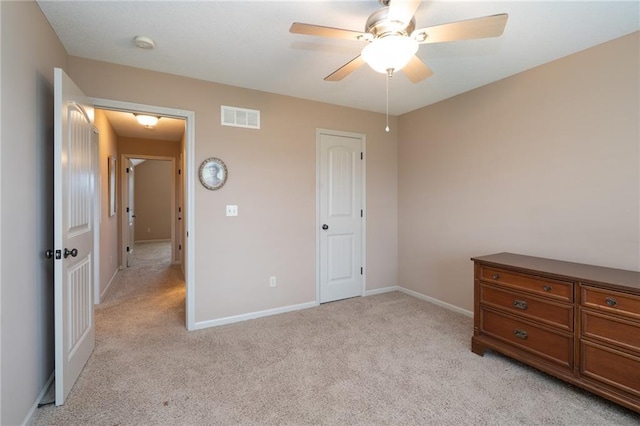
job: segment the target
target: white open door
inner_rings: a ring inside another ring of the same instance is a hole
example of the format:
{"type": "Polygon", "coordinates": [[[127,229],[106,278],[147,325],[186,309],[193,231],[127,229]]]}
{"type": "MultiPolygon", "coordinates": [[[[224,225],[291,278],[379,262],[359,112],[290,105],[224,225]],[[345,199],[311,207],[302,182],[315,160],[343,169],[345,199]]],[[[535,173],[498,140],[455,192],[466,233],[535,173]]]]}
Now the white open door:
{"type": "Polygon", "coordinates": [[[93,307],[93,269],[94,209],[96,193],[95,173],[93,169],[92,132],[93,108],[83,93],[60,68],[54,70],[54,242],[55,246],[54,275],[55,349],[55,405],[62,405],[95,347],[93,307]]]}
{"type": "Polygon", "coordinates": [[[319,302],[323,303],[363,295],[363,271],[364,267],[363,244],[363,142],[364,136],[339,132],[319,131],[317,136],[318,152],[318,171],[319,267],[319,302]]]}

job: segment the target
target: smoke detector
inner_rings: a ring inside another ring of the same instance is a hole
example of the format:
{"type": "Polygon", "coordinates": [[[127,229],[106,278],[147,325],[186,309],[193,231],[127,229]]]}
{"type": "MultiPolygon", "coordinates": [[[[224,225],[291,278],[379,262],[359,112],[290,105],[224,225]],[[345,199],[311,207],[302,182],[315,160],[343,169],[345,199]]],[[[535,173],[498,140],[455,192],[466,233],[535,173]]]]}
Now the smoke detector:
{"type": "Polygon", "coordinates": [[[143,36],[136,36],[133,40],[135,45],[140,48],[143,49],[149,50],[154,48],[155,47],[155,43],[151,38],[143,36]]]}

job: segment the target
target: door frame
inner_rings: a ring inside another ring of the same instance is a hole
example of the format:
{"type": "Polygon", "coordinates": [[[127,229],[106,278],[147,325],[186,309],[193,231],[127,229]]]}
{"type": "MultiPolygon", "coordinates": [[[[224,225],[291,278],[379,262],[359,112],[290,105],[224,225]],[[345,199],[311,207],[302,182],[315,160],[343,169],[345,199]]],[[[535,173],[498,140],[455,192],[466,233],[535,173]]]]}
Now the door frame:
{"type": "MultiPolygon", "coordinates": [[[[128,231],[125,227],[124,219],[125,213],[124,208],[125,204],[128,200],[124,200],[124,186],[128,185],[126,172],[127,164],[127,160],[132,159],[139,159],[165,161],[170,161],[172,169],[171,190],[171,241],[172,245],[171,250],[171,264],[177,263],[175,245],[176,247],[176,236],[177,232],[176,213],[176,158],[167,156],[142,155],[130,154],[120,154],[120,161],[121,166],[120,175],[120,190],[122,206],[121,213],[122,227],[121,231],[122,239],[121,250],[125,250],[125,236],[128,231]]],[[[125,251],[121,253],[125,257],[125,251]]],[[[134,188],[135,186],[135,177],[134,179],[134,188]]],[[[134,207],[134,215],[135,213],[135,205],[134,207]]]]}
{"type": "Polygon", "coordinates": [[[99,98],[90,98],[95,108],[131,112],[146,112],[185,120],[185,140],[184,163],[185,183],[185,202],[183,216],[185,223],[185,243],[183,243],[185,263],[184,269],[185,273],[186,301],[185,311],[186,315],[186,329],[195,330],[195,234],[195,165],[195,112],[187,110],[107,99],[99,98]]]}
{"type": "Polygon", "coordinates": [[[100,155],[100,131],[93,123],[92,128],[92,143],[95,150],[93,161],[94,183],[97,195],[94,200],[94,244],[93,253],[94,257],[93,274],[94,283],[93,286],[93,301],[94,305],[100,304],[100,249],[101,207],[101,178],[100,155]]]}
{"type": "Polygon", "coordinates": [[[321,128],[317,128],[316,133],[316,227],[316,303],[320,305],[320,288],[321,272],[320,263],[321,249],[320,245],[321,233],[320,183],[321,151],[321,135],[330,135],[360,139],[361,143],[360,148],[363,156],[361,172],[362,192],[362,203],[364,214],[361,222],[362,226],[361,239],[362,269],[363,267],[361,296],[366,296],[366,280],[367,274],[366,259],[366,231],[367,227],[366,188],[366,135],[362,133],[358,133],[341,131],[321,128]]]}

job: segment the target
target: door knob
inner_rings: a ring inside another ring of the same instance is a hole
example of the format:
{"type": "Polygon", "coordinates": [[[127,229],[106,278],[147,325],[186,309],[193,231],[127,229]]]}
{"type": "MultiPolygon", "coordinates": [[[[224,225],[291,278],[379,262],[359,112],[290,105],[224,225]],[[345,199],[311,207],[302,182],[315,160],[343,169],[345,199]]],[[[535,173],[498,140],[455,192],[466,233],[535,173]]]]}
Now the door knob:
{"type": "Polygon", "coordinates": [[[70,250],[66,248],[65,247],[63,255],[65,259],[66,258],[70,255],[73,257],[76,257],[78,253],[78,249],[74,248],[70,250]]]}
{"type": "Polygon", "coordinates": [[[323,224],[322,227],[323,230],[327,230],[329,228],[327,224],[323,224]]]}

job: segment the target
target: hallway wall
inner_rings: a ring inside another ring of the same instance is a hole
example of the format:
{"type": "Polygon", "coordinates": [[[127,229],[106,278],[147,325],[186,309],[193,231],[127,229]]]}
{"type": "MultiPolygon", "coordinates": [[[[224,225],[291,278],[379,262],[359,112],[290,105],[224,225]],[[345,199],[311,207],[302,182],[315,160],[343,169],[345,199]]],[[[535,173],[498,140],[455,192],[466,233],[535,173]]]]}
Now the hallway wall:
{"type": "Polygon", "coordinates": [[[119,268],[119,260],[118,255],[120,236],[118,232],[118,222],[119,208],[116,202],[116,214],[110,217],[109,192],[109,157],[116,157],[116,165],[118,162],[117,157],[118,137],[103,111],[96,108],[95,113],[95,126],[100,130],[100,158],[99,162],[100,168],[100,216],[101,220],[100,225],[100,257],[98,260],[100,263],[100,295],[103,296],[109,284],[119,268]]]}
{"type": "Polygon", "coordinates": [[[171,240],[173,224],[171,218],[173,187],[173,170],[171,161],[157,160],[147,160],[135,166],[134,195],[135,217],[135,241],[171,240]]]}

